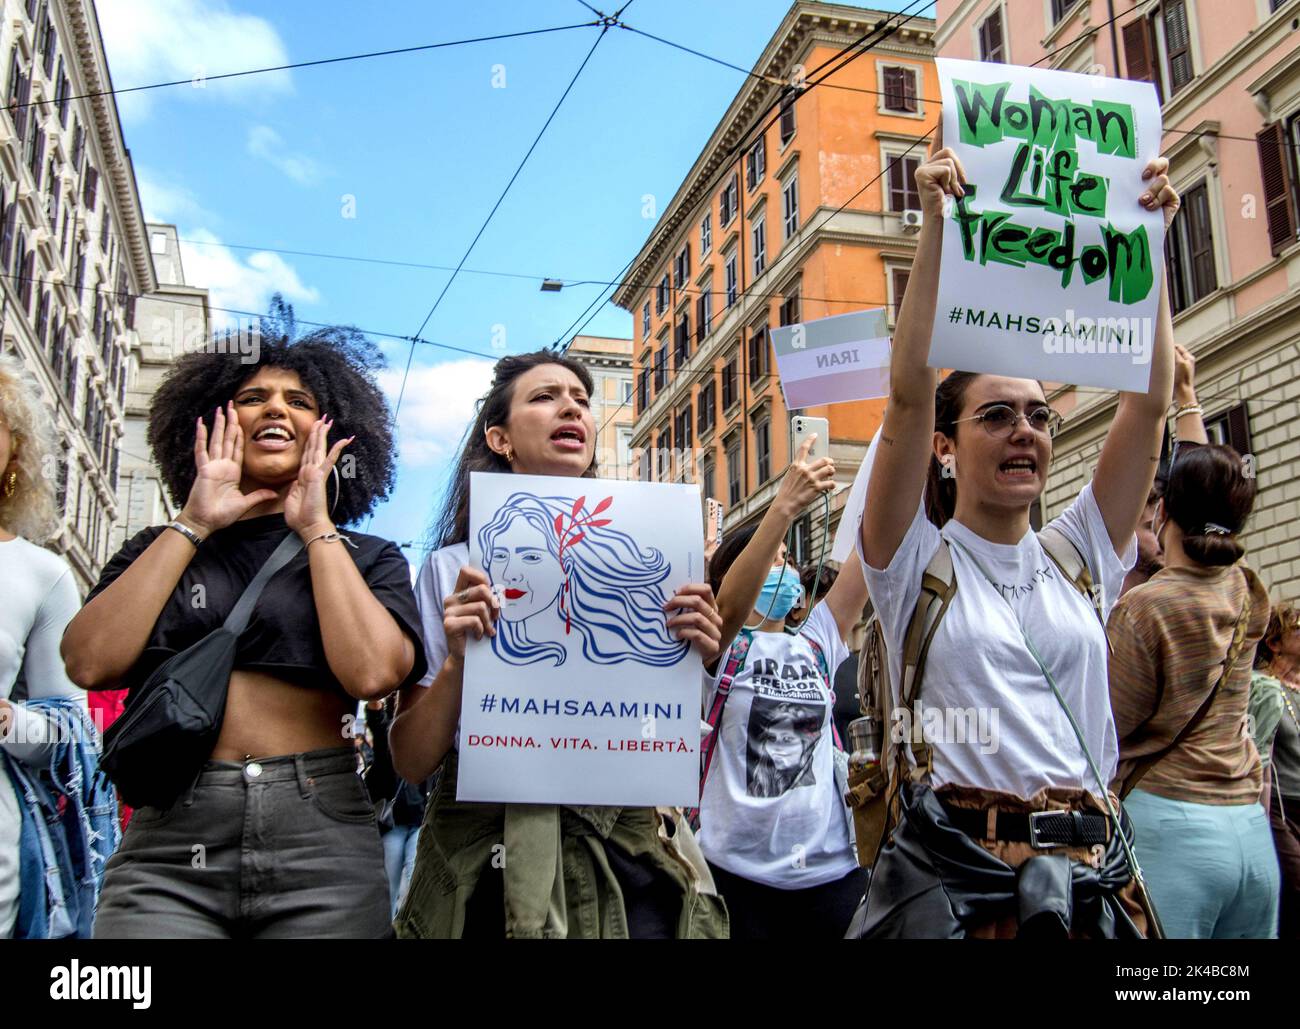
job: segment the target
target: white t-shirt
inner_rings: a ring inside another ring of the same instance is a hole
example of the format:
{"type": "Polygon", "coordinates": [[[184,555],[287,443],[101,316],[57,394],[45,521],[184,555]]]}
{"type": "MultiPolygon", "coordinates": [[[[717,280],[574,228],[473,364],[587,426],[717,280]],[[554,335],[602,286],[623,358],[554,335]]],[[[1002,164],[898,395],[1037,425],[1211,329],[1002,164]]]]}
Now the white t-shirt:
{"type": "Polygon", "coordinates": [[[438,549],[431,553],[419,571],[414,589],[423,632],[428,669],[418,685],[426,687],[431,686],[449,652],[443,622],[443,603],[445,598],[453,592],[461,568],[469,563],[469,547],[465,542],[438,549]]]}
{"type": "MultiPolygon", "coordinates": [[[[928,652],[919,695],[920,723],[933,751],[933,787],[951,784],[1001,791],[1027,799],[1044,787],[1084,788],[1097,795],[1099,791],[1071,726],[1024,641],[1010,603],[1069,704],[1106,782],[1113,777],[1119,752],[1108,692],[1106,636],[1091,603],[1062,575],[1031,530],[1015,545],[991,543],[953,519],[941,530],[951,549],[957,588],[928,652]],[[996,590],[967,554],[973,555],[999,585],[996,590]]],[[[898,703],[903,640],[919,596],[923,572],[938,548],[941,535],[919,505],[914,520],[887,569],[877,571],[862,559],[867,586],[885,632],[895,699],[898,703]]],[[[1085,555],[1094,583],[1100,584],[1103,614],[1108,615],[1137,553],[1135,539],[1116,556],[1090,484],[1053,523],[1085,555]]],[[[896,725],[911,732],[917,715],[911,713],[896,725]]]]}
{"type": "MultiPolygon", "coordinates": [[[[803,889],[839,879],[858,867],[834,777],[832,723],[833,696],[829,695],[809,638],[820,646],[832,676],[849,654],[828,606],[818,603],[796,636],[780,632],[757,632],[725,704],[713,757],[701,800],[698,842],[707,860],[736,875],[781,889],[803,889]]],[[[724,656],[714,677],[706,677],[705,710],[710,706],[727,661],[724,656]]]]}

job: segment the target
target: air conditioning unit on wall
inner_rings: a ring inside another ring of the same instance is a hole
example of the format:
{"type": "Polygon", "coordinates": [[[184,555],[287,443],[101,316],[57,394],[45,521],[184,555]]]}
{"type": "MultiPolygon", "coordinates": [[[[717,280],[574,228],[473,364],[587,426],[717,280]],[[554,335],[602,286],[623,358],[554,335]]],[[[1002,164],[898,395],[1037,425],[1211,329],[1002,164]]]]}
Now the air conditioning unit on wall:
{"type": "Polygon", "coordinates": [[[915,210],[909,209],[902,212],[901,219],[901,226],[904,232],[913,233],[917,232],[923,224],[923,212],[919,210],[915,210]]]}

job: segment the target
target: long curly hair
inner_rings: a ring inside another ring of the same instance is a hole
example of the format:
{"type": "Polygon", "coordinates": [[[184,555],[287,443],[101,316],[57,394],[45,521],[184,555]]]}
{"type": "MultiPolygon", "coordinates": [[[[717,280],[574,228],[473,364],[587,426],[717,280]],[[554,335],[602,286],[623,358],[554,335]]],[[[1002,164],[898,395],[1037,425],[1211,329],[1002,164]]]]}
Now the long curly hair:
{"type": "Polygon", "coordinates": [[[333,520],[343,526],[364,517],[391,492],[396,474],[392,415],[374,376],[386,363],[377,347],[356,328],[333,326],[297,338],[261,335],[248,353],[218,345],[181,356],[156,392],[150,410],[148,441],[173,504],[184,505],[196,476],[193,454],[195,418],[202,415],[210,430],[216,407],[223,405],[263,367],[295,372],[315,397],[320,411],[335,419],[328,442],[355,435],[356,439],[343,454],[351,457],[350,472],[333,479],[340,490],[333,520]]]}
{"type": "Polygon", "coordinates": [[[41,392],[38,384],[16,356],[3,354],[0,358],[0,417],[10,430],[13,453],[10,465],[0,469],[0,475],[6,478],[10,471],[17,472],[13,497],[6,497],[0,488],[0,525],[33,543],[42,544],[56,531],[58,520],[55,499],[55,483],[58,470],[58,451],[52,418],[39,399],[41,392]]]}

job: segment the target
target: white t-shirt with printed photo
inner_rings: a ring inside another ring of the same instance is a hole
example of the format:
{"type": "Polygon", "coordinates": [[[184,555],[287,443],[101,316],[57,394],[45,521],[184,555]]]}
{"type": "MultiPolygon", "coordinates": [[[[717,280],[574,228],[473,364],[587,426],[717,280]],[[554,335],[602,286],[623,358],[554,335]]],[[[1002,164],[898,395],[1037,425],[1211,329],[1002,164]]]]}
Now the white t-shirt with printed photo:
{"type": "MultiPolygon", "coordinates": [[[[827,604],[815,605],[797,636],[781,632],[757,632],[726,701],[711,764],[701,800],[698,842],[707,860],[735,875],[781,889],[804,889],[842,878],[857,867],[841,798],[835,781],[832,726],[833,696],[829,694],[810,640],[821,648],[831,676],[849,654],[827,604]]],[[[710,707],[726,664],[725,656],[713,677],[705,676],[705,710],[710,707]]]]}
{"type": "MultiPolygon", "coordinates": [[[[1083,788],[1096,795],[1100,792],[1072,728],[1024,640],[1012,608],[1049,669],[1076,718],[1106,783],[1117,768],[1118,743],[1109,701],[1106,634],[1091,603],[1062,574],[1031,530],[1015,545],[991,543],[954,519],[938,531],[919,504],[912,524],[886,570],[873,569],[862,557],[860,533],[857,544],[869,592],[885,633],[895,704],[898,700],[903,640],[919,597],[922,576],[942,537],[949,543],[958,587],[928,652],[919,693],[922,726],[933,749],[933,786],[964,785],[1004,792],[1028,799],[1043,787],[1083,788]],[[971,559],[972,555],[997,584],[995,588],[971,559]]],[[[1054,522],[1085,558],[1094,582],[1100,585],[1103,614],[1107,616],[1136,557],[1135,538],[1116,556],[1090,483],[1054,522]]]]}

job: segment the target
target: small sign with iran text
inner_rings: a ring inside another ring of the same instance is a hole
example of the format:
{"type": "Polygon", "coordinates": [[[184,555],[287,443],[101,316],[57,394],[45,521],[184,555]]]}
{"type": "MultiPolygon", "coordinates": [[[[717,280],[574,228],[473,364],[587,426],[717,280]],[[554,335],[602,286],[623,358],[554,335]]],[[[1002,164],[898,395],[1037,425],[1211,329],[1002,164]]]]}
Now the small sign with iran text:
{"type": "Polygon", "coordinates": [[[771,333],[786,409],[797,409],[887,396],[890,353],[889,333],[883,309],[873,309],[824,318],[774,329],[771,333]]]}
{"type": "Polygon", "coordinates": [[[966,172],[965,196],[953,200],[945,218],[938,304],[929,357],[930,366],[1144,392],[1148,388],[1163,264],[1164,212],[1147,210],[1138,202],[1147,187],[1141,175],[1161,146],[1160,108],[1151,83],[999,64],[937,59],[943,106],[943,143],[957,154],[966,172]]]}

